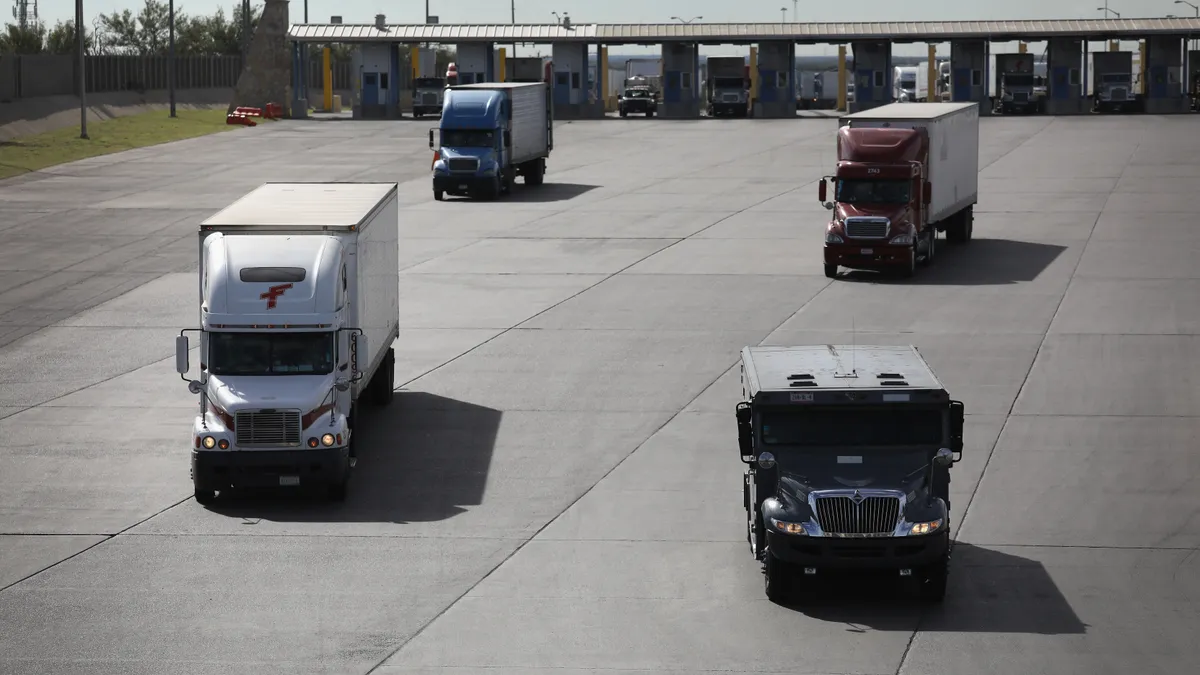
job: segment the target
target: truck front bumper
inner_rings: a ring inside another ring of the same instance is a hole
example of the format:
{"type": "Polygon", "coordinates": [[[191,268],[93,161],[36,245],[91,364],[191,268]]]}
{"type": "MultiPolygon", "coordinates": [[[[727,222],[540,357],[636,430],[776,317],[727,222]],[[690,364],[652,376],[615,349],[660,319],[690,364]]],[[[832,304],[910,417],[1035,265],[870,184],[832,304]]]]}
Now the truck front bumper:
{"type": "Polygon", "coordinates": [[[623,105],[622,108],[627,114],[642,114],[651,113],[656,111],[656,105],[644,102],[631,102],[623,105]]]}
{"type": "Polygon", "coordinates": [[[768,547],[772,555],[781,560],[798,566],[828,569],[868,569],[885,570],[922,567],[936,562],[945,556],[950,542],[948,532],[919,536],[868,539],[796,536],[767,531],[768,547]]]}
{"type": "Polygon", "coordinates": [[[232,487],[259,487],[325,485],[342,481],[349,470],[348,447],[314,449],[250,451],[246,450],[224,451],[192,450],[191,461],[193,481],[199,488],[214,490],[232,487]]]}
{"type": "Polygon", "coordinates": [[[443,191],[450,194],[460,195],[480,192],[489,189],[494,183],[494,176],[466,175],[446,175],[434,174],[433,179],[433,189],[443,191]]]}
{"type": "Polygon", "coordinates": [[[842,266],[853,269],[875,270],[896,267],[907,267],[910,263],[910,258],[913,254],[913,248],[909,245],[873,244],[825,244],[824,257],[825,264],[842,266]]]}
{"type": "Polygon", "coordinates": [[[740,115],[747,112],[747,104],[743,102],[737,103],[715,102],[712,105],[714,115],[724,115],[728,114],[735,115],[740,115]]]}

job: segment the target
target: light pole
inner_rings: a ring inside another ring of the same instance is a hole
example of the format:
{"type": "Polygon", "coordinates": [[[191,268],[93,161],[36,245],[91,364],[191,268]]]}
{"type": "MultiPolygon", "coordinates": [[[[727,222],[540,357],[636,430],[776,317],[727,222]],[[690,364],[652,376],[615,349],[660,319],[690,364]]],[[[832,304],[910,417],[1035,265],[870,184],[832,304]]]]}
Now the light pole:
{"type": "Polygon", "coordinates": [[[78,79],[80,102],[80,139],[89,139],[87,131],[86,78],[86,69],[83,19],[83,0],[76,0],[75,4],[76,14],[75,20],[76,46],[78,53],[78,64],[79,68],[78,79]]]}
{"type": "Polygon", "coordinates": [[[685,20],[680,17],[676,16],[672,16],[671,19],[678,21],[683,24],[689,24],[697,20],[703,19],[703,16],[696,16],[689,19],[685,20]]]}
{"type": "Polygon", "coordinates": [[[786,7],[782,7],[780,8],[781,14],[781,23],[786,23],[786,13],[787,9],[786,7]]]}
{"type": "Polygon", "coordinates": [[[171,119],[176,117],[176,72],[175,49],[175,31],[174,0],[169,0],[169,45],[168,74],[170,115],[171,119]]]}
{"type": "Polygon", "coordinates": [[[1191,7],[1194,9],[1196,18],[1200,18],[1200,6],[1192,3],[1187,0],[1175,0],[1175,4],[1183,4],[1191,7]]]}
{"type": "Polygon", "coordinates": [[[1106,15],[1110,13],[1119,19],[1121,16],[1117,11],[1109,9],[1107,0],[1105,0],[1105,6],[1097,8],[1097,11],[1101,11],[1106,13],[1106,15]]]}

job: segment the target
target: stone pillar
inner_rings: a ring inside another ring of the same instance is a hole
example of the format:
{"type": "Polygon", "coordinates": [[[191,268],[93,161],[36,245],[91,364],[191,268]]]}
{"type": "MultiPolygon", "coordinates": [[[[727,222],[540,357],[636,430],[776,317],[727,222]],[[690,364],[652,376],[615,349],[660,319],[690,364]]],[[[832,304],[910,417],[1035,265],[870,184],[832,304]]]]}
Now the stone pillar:
{"type": "Polygon", "coordinates": [[[891,43],[886,41],[856,41],[851,43],[854,67],[855,100],[847,105],[850,113],[872,109],[892,102],[892,76],[891,43]]]}
{"type": "Polygon", "coordinates": [[[658,116],[667,119],[695,119],[700,117],[701,99],[698,79],[699,65],[698,50],[696,44],[666,43],[662,46],[663,95],[662,104],[658,111],[658,116]]]}
{"type": "Polygon", "coordinates": [[[1185,47],[1185,39],[1180,36],[1153,36],[1146,39],[1146,48],[1145,81],[1143,87],[1146,112],[1150,114],[1172,114],[1188,112],[1189,107],[1183,84],[1183,51],[1185,47]]]}
{"type": "Polygon", "coordinates": [[[758,90],[754,111],[755,117],[772,118],[794,118],[796,114],[796,94],[794,78],[795,65],[795,42],[772,41],[760,43],[757,56],[758,90]]]}
{"type": "Polygon", "coordinates": [[[989,43],[981,40],[951,40],[951,59],[950,100],[954,102],[973,102],[978,103],[981,115],[990,114],[992,107],[988,89],[989,51],[989,43]]]}
{"type": "Polygon", "coordinates": [[[1047,92],[1046,113],[1053,115],[1065,115],[1082,114],[1090,109],[1090,104],[1085,106],[1085,99],[1083,95],[1083,81],[1081,77],[1083,61],[1083,43],[1080,39],[1064,38],[1057,38],[1049,41],[1047,63],[1047,92]]]}
{"type": "MultiPolygon", "coordinates": [[[[241,106],[262,108],[266,103],[275,103],[285,106],[294,107],[292,96],[295,87],[303,88],[303,81],[293,82],[294,66],[298,63],[302,69],[305,63],[297,60],[296,48],[289,49],[288,31],[289,25],[289,0],[266,0],[261,17],[256,28],[231,101],[228,108],[229,113],[241,106]]],[[[294,112],[300,112],[302,117],[308,115],[306,109],[294,112]]]]}
{"type": "Polygon", "coordinates": [[[1188,51],[1187,77],[1185,91],[1194,96],[1200,94],[1200,51],[1188,51]]]}

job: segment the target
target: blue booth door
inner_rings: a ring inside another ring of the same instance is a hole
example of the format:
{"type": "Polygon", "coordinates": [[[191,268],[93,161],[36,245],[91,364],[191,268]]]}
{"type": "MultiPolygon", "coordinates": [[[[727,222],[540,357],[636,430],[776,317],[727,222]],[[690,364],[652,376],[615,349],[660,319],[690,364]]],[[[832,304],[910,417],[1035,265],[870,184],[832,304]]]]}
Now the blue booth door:
{"type": "Polygon", "coordinates": [[[378,73],[363,73],[362,88],[362,105],[367,106],[374,106],[379,104],[379,90],[378,73]]]}
{"type": "Polygon", "coordinates": [[[959,102],[971,101],[971,92],[972,72],[972,68],[955,68],[953,71],[953,88],[952,97],[954,101],[959,102]]]}
{"type": "Polygon", "coordinates": [[[1158,99],[1167,98],[1168,80],[1168,68],[1165,66],[1151,66],[1148,70],[1148,75],[1150,84],[1149,89],[1149,97],[1158,99]]]}
{"type": "Polygon", "coordinates": [[[876,101],[876,96],[873,85],[873,70],[858,70],[856,73],[856,81],[855,100],[859,103],[876,101]]]}

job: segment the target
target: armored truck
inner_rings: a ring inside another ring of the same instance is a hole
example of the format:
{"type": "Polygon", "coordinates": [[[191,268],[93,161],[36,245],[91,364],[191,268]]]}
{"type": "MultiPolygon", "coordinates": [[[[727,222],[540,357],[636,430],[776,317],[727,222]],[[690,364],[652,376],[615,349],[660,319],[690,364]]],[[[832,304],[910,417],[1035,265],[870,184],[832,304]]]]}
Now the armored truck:
{"type": "Polygon", "coordinates": [[[736,407],[739,455],[745,465],[744,498],[748,542],[755,558],[763,563],[766,596],[776,603],[800,599],[806,582],[832,571],[877,570],[916,580],[924,601],[939,602],[944,598],[950,557],[950,468],[962,458],[964,403],[953,400],[914,346],[824,346],[746,347],[741,351],[742,400],[736,407]]]}

